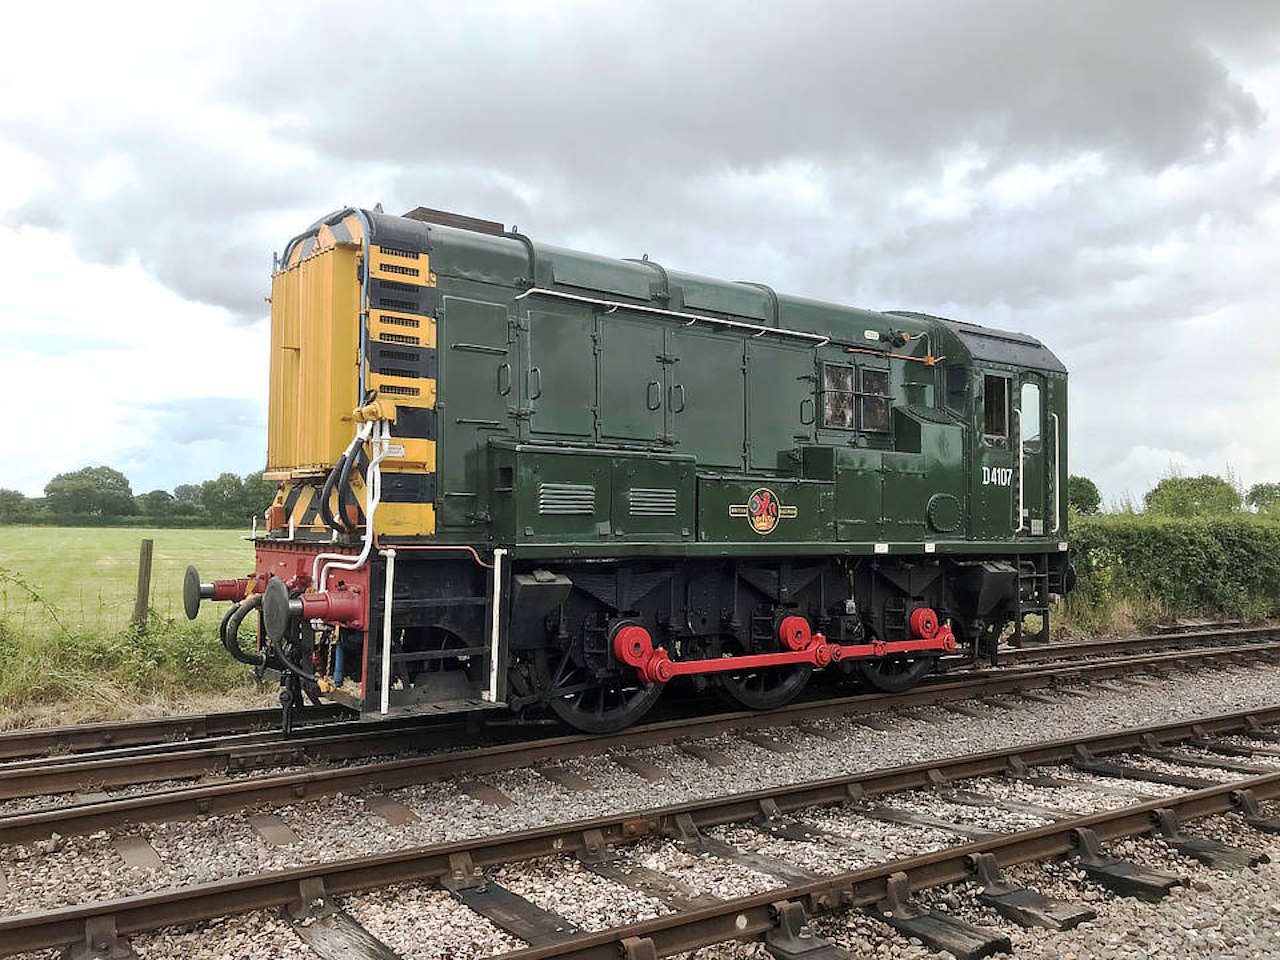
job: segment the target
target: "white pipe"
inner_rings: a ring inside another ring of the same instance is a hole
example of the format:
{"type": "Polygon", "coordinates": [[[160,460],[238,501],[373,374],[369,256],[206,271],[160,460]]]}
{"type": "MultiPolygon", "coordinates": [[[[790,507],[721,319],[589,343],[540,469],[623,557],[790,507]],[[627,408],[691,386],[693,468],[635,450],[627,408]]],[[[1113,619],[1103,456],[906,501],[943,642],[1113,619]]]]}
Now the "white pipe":
{"type": "Polygon", "coordinates": [[[686,320],[685,326],[691,326],[699,321],[725,327],[754,331],[754,336],[773,334],[783,337],[790,337],[812,342],[817,346],[823,346],[831,341],[831,337],[777,327],[769,327],[721,318],[581,296],[546,288],[534,287],[518,295],[513,299],[520,300],[532,295],[538,295],[595,305],[609,308],[610,313],[620,308],[632,311],[686,320]]]}
{"type": "Polygon", "coordinates": [[[1023,532],[1024,527],[1024,486],[1025,464],[1025,451],[1023,437],[1023,423],[1022,414],[1020,410],[1016,412],[1017,420],[1017,431],[1019,451],[1018,522],[1015,533],[1023,532]]]}
{"type": "Polygon", "coordinates": [[[380,464],[390,451],[390,422],[379,421],[374,426],[371,439],[376,451],[369,465],[368,475],[364,542],[360,553],[354,558],[344,554],[318,555],[313,564],[313,574],[322,557],[327,560],[320,569],[318,577],[315,581],[319,592],[327,590],[327,578],[331,569],[356,570],[363,566],[372,552],[374,536],[374,517],[381,497],[381,481],[380,464]]]}
{"type": "Polygon", "coordinates": [[[396,552],[393,548],[381,552],[386,559],[386,569],[383,620],[383,634],[381,672],[381,712],[384,716],[389,710],[392,637],[392,615],[394,571],[396,552]]]}
{"type": "Polygon", "coordinates": [[[495,548],[493,555],[493,585],[491,595],[491,642],[489,676],[489,688],[482,697],[490,702],[498,703],[498,678],[499,670],[501,578],[503,565],[507,550],[503,548],[495,548]]]}
{"type": "MultiPolygon", "coordinates": [[[[321,574],[320,568],[322,561],[349,559],[349,555],[336,553],[317,554],[313,561],[312,582],[319,590],[323,590],[320,580],[321,574]]],[[[346,456],[353,456],[358,445],[362,443],[371,436],[376,425],[372,423],[361,424],[346,452],[346,456]]],[[[317,491],[317,497],[323,491],[317,491]]],[[[334,539],[336,539],[336,531],[334,531],[334,539]]]]}
{"type": "Polygon", "coordinates": [[[1061,528],[1060,516],[1061,471],[1060,452],[1059,419],[1057,413],[1051,413],[1050,416],[1053,422],[1054,430],[1054,461],[1053,465],[1054,477],[1054,515],[1055,521],[1052,533],[1057,533],[1061,528]]]}

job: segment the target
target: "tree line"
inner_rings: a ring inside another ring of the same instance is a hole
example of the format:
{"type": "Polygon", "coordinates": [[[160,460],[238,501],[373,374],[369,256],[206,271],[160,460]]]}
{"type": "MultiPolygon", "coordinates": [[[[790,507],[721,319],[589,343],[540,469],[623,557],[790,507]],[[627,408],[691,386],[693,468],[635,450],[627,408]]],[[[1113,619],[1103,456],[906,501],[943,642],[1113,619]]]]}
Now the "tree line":
{"type": "MultiPolygon", "coordinates": [[[[156,526],[244,526],[265,511],[275,496],[276,484],[263,479],[261,471],[241,476],[228,472],[198,484],[180,484],[171,491],[157,489],[135,496],[126,475],[113,468],[99,465],[57,475],[46,484],[43,497],[30,499],[17,490],[0,489],[0,523],[38,523],[60,525],[104,524],[143,521],[156,526]]],[[[1169,474],[1144,495],[1142,511],[1150,515],[1183,518],[1250,512],[1280,517],[1280,483],[1257,483],[1246,490],[1234,479],[1208,475],[1189,477],[1169,474]]],[[[1068,487],[1068,506],[1083,515],[1102,512],[1102,497],[1095,483],[1086,476],[1070,475],[1068,487]]],[[[1112,508],[1114,512],[1140,512],[1131,502],[1112,508]]]]}
{"type": "MultiPolygon", "coordinates": [[[[1207,474],[1186,478],[1172,471],[1143,496],[1143,512],[1149,515],[1184,519],[1209,516],[1220,516],[1247,512],[1280,517],[1280,483],[1270,482],[1255,483],[1246,490],[1230,475],[1226,478],[1207,474]]],[[[1081,514],[1095,514],[1102,511],[1101,495],[1096,485],[1087,477],[1071,474],[1068,485],[1068,506],[1081,514]]],[[[1127,501],[1112,508],[1112,512],[1139,513],[1135,505],[1127,501]]]]}
{"type": "Polygon", "coordinates": [[[228,472],[198,484],[180,484],[171,491],[157,489],[136,496],[127,477],[120,471],[103,465],[58,474],[45,485],[43,497],[27,497],[17,490],[0,489],[0,523],[19,523],[73,525],[144,522],[156,526],[205,526],[246,527],[254,516],[260,517],[275,497],[276,483],[264,480],[261,471],[241,476],[228,472]]]}

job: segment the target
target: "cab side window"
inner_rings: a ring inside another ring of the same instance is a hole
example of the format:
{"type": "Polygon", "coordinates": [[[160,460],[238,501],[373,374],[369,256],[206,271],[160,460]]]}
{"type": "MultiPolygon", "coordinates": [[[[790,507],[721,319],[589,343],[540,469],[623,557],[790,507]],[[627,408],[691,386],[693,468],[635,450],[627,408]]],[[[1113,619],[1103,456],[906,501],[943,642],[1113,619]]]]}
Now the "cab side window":
{"type": "Polygon", "coordinates": [[[861,387],[861,430],[868,432],[888,433],[890,428],[890,406],[888,376],[888,371],[883,369],[873,369],[864,367],[860,369],[861,387]]]}
{"type": "Polygon", "coordinates": [[[983,423],[983,435],[991,439],[1007,439],[1009,435],[1009,380],[1005,377],[987,374],[984,378],[983,403],[984,410],[983,423]]]}
{"type": "Polygon", "coordinates": [[[969,369],[962,366],[952,365],[945,368],[945,400],[947,407],[956,413],[963,415],[967,407],[969,378],[969,369]]]}
{"type": "Polygon", "coordinates": [[[855,429],[854,387],[855,367],[833,364],[823,364],[823,427],[842,429],[855,429]]]}
{"type": "Polygon", "coordinates": [[[869,433],[889,433],[891,425],[891,402],[888,371],[883,369],[833,364],[823,364],[822,426],[829,428],[856,430],[869,433]]]}
{"type": "Polygon", "coordinates": [[[1041,434],[1041,417],[1040,388],[1036,383],[1027,382],[1021,386],[1020,415],[1019,422],[1022,442],[1029,443],[1040,439],[1041,434]]]}

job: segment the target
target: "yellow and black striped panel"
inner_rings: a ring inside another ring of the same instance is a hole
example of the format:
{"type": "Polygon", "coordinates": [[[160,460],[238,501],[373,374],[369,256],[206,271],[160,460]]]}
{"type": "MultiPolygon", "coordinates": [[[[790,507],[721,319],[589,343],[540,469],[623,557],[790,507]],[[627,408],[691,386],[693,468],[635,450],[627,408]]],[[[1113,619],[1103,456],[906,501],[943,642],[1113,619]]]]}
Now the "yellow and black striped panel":
{"type": "Polygon", "coordinates": [[[291,267],[312,254],[340,245],[363,244],[364,233],[360,218],[352,211],[331,223],[325,222],[317,226],[313,225],[313,230],[290,246],[286,254],[285,261],[279,265],[282,270],[291,267]]]}
{"type": "Polygon", "coordinates": [[[406,249],[403,240],[397,243],[380,242],[376,236],[370,239],[368,284],[369,294],[366,330],[366,386],[376,392],[379,406],[394,404],[395,413],[392,430],[395,453],[382,461],[382,494],[374,524],[377,533],[394,536],[429,536],[435,533],[437,354],[436,312],[438,296],[427,250],[406,249]]]}

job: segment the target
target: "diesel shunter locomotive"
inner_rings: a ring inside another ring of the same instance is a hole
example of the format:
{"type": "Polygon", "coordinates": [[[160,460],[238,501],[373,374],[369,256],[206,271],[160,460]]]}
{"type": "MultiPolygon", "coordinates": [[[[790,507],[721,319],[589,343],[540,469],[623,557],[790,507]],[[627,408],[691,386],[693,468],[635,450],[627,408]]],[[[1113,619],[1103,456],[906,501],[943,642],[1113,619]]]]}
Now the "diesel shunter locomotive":
{"type": "Polygon", "coordinates": [[[287,244],[272,276],[268,473],[279,492],[255,532],[256,566],[244,577],[204,582],[189,568],[183,598],[192,618],[205,598],[231,602],[219,629],[231,657],[279,674],[286,728],[305,693],[375,716],[503,709],[527,716],[551,714],[580,731],[615,731],[643,717],[671,682],[688,683],[750,709],[773,709],[795,698],[819,671],[889,691],[905,691],[952,651],[994,658],[999,637],[1070,590],[1066,512],[1067,380],[1063,365],[1033,337],[912,312],[875,312],[778,294],[761,283],[719,281],[666,268],[652,259],[616,260],[545,245],[495,223],[419,208],[401,217],[351,208],[323,218],[287,244]]]}

